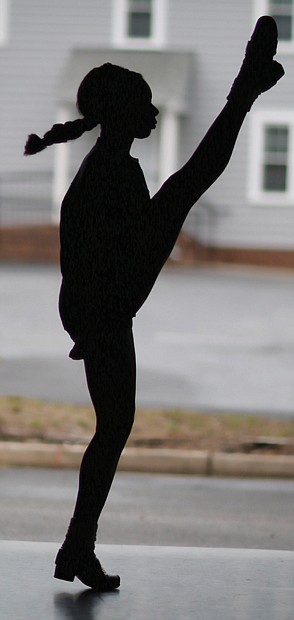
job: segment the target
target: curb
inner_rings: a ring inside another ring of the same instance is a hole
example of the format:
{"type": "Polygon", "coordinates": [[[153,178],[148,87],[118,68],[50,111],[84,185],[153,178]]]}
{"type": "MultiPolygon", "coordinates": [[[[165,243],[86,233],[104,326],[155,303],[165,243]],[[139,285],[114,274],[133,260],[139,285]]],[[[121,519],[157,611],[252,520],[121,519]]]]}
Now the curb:
{"type": "MultiPolygon", "coordinates": [[[[263,477],[294,478],[294,456],[251,455],[238,453],[227,453],[192,450],[152,449],[146,448],[125,448],[121,456],[118,467],[118,471],[147,473],[237,477],[263,477]]],[[[86,447],[85,445],[51,444],[32,442],[12,442],[0,442],[0,467],[36,467],[78,469],[86,447]]]]}

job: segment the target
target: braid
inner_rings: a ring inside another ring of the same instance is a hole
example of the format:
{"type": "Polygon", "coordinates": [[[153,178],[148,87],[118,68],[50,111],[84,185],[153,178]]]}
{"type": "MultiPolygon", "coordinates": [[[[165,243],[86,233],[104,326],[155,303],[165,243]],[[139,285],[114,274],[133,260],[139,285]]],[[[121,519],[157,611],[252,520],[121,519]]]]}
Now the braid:
{"type": "Polygon", "coordinates": [[[26,143],[24,153],[26,155],[30,155],[35,154],[43,150],[48,146],[53,144],[62,143],[79,138],[85,131],[89,131],[99,124],[97,120],[86,118],[82,118],[72,121],[68,121],[63,124],[59,123],[54,125],[50,130],[46,132],[42,138],[35,134],[30,134],[26,143]]]}

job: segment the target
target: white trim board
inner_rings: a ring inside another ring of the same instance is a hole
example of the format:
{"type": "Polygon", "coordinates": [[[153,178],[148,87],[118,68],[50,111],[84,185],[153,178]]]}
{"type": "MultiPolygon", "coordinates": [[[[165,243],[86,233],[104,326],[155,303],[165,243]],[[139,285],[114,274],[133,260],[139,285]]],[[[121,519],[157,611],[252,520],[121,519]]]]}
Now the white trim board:
{"type": "Polygon", "coordinates": [[[0,0],[0,46],[4,45],[7,43],[8,37],[8,15],[9,5],[8,7],[9,0],[0,0]]]}

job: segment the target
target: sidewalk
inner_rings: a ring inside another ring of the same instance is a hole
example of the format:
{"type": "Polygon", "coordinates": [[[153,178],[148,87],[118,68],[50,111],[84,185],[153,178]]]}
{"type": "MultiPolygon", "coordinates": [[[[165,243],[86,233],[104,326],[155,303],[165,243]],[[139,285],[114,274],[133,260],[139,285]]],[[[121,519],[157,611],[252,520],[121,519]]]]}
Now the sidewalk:
{"type": "MultiPolygon", "coordinates": [[[[136,448],[127,448],[123,451],[118,467],[120,471],[157,473],[168,474],[250,477],[265,477],[294,478],[294,456],[254,455],[250,454],[213,452],[206,451],[136,448]]],[[[32,467],[61,468],[78,469],[80,464],[82,456],[85,450],[85,445],[51,444],[32,442],[6,442],[0,442],[0,467],[23,466],[32,467]]]]}
{"type": "Polygon", "coordinates": [[[158,619],[163,620],[252,620],[292,620],[294,605],[293,575],[294,571],[294,552],[277,551],[175,547],[99,545],[99,559],[110,573],[119,573],[121,578],[121,588],[113,593],[96,594],[76,579],[73,583],[53,579],[54,560],[58,547],[57,543],[41,543],[0,541],[1,596],[0,603],[0,620],[63,620],[67,619],[100,620],[123,620],[127,618],[142,620],[158,619]]]}

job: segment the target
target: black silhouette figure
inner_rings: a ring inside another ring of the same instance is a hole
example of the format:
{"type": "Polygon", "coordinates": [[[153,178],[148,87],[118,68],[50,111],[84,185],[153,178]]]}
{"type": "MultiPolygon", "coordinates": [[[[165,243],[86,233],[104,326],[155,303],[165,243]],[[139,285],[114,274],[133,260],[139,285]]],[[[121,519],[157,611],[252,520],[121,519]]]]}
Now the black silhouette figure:
{"type": "Polygon", "coordinates": [[[134,418],[136,369],[131,321],[148,296],[161,269],[170,254],[186,216],[193,205],[221,174],[227,165],[244,118],[258,95],[272,87],[285,74],[282,66],[273,59],[277,46],[277,29],[274,19],[266,16],[259,19],[247,47],[243,64],[227,98],[227,103],[188,162],[165,182],[151,199],[139,162],[128,154],[134,138],[147,138],[156,125],[157,108],[152,104],[151,90],[140,74],[108,63],[91,70],[82,81],[77,93],[77,106],[83,118],[55,126],[41,138],[33,134],[29,136],[24,154],[33,154],[53,144],[77,138],[100,123],[101,134],[95,145],[84,160],[62,203],[60,228],[62,285],[60,295],[60,314],[63,325],[75,344],[69,356],[74,359],[83,359],[89,391],[97,418],[97,429],[84,455],[80,469],[78,493],[74,513],[64,542],[56,557],[55,577],[71,581],[77,576],[83,583],[99,591],[116,589],[120,583],[120,578],[105,573],[94,553],[98,521],[111,486],[119,458],[131,430],[134,418]]]}

